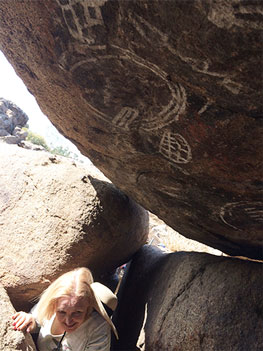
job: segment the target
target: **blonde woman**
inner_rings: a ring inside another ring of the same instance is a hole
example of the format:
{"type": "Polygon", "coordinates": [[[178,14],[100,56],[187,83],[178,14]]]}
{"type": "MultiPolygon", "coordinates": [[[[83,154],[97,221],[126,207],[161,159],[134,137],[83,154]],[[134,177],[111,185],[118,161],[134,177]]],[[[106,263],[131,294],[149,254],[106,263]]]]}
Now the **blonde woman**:
{"type": "Polygon", "coordinates": [[[99,283],[94,283],[92,275],[89,269],[82,267],[73,270],[64,274],[55,280],[43,293],[38,303],[32,311],[32,313],[18,312],[12,316],[14,329],[30,332],[34,332],[40,327],[37,343],[39,351],[54,351],[58,350],[65,351],[110,351],[111,328],[117,337],[117,332],[112,322],[104,308],[102,302],[106,304],[113,310],[116,308],[117,300],[116,296],[106,287],[99,283]]]}

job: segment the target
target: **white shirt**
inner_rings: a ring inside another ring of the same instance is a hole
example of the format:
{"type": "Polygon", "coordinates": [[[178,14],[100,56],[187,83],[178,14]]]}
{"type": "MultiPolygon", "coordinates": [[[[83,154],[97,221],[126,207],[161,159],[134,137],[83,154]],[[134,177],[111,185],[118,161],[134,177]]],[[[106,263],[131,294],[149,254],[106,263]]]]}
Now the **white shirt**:
{"type": "MultiPolygon", "coordinates": [[[[110,351],[111,329],[109,325],[99,313],[95,311],[93,311],[87,320],[82,324],[76,330],[66,334],[62,342],[61,351],[110,351]]],[[[51,319],[46,321],[40,330],[37,342],[38,347],[40,351],[55,351],[60,339],[62,338],[63,334],[59,335],[51,335],[51,328],[54,321],[55,313],[51,319]]]]}

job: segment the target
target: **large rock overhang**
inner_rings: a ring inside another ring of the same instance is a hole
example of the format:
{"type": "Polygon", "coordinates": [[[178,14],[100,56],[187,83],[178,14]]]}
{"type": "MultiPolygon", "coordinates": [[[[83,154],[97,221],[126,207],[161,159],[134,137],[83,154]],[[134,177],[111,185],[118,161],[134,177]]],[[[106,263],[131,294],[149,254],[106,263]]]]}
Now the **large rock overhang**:
{"type": "Polygon", "coordinates": [[[48,0],[42,1],[28,0],[0,1],[0,47],[37,100],[42,110],[62,133],[74,142],[113,183],[182,234],[233,255],[262,259],[262,126],[261,122],[262,110],[262,14],[263,6],[261,1],[218,0],[166,1],[126,1],[48,0]]]}

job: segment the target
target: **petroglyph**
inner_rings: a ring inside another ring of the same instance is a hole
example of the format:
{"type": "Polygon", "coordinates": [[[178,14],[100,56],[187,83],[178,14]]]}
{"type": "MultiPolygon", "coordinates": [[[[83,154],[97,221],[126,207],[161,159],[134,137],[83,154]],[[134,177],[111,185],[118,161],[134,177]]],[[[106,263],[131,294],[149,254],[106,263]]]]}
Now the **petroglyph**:
{"type": "MultiPolygon", "coordinates": [[[[96,64],[100,58],[102,64],[107,65],[114,64],[118,67],[119,60],[126,60],[134,65],[147,69],[150,73],[154,73],[157,78],[164,82],[167,87],[168,99],[170,98],[168,104],[160,108],[151,116],[147,115],[147,113],[142,116],[140,110],[135,106],[124,106],[116,115],[112,117],[112,123],[121,128],[128,130],[133,122],[138,118],[140,119],[140,128],[144,130],[153,130],[161,128],[168,125],[173,122],[178,120],[180,116],[185,112],[187,104],[187,99],[186,92],[183,86],[177,83],[170,82],[167,78],[167,73],[162,70],[156,65],[143,59],[132,52],[114,45],[113,46],[116,50],[116,54],[100,56],[96,58],[90,58],[79,61],[70,67],[70,72],[73,74],[79,69],[87,72],[87,67],[89,70],[90,64],[96,64]],[[111,59],[111,63],[106,61],[111,59]]],[[[105,78],[103,97],[105,93],[107,97],[104,101],[110,103],[111,90],[113,87],[108,78],[105,78]]],[[[99,115],[100,118],[104,114],[103,119],[107,118],[106,115],[101,112],[99,115]]],[[[96,74],[96,70],[90,73],[92,75],[96,74]]]]}
{"type": "Polygon", "coordinates": [[[199,116],[200,115],[206,111],[209,106],[211,106],[212,103],[213,102],[208,99],[205,105],[201,106],[203,107],[198,111],[199,116]]]}
{"type": "Polygon", "coordinates": [[[243,1],[237,0],[228,1],[222,0],[215,1],[210,1],[210,8],[208,14],[208,19],[219,28],[223,28],[230,29],[235,26],[246,28],[257,29],[263,29],[263,3],[258,3],[251,1],[241,2],[243,1]]]}
{"type": "Polygon", "coordinates": [[[228,203],[221,208],[220,213],[220,217],[223,222],[227,225],[237,230],[239,229],[243,229],[247,226],[256,225],[262,225],[263,221],[263,203],[258,201],[252,202],[243,201],[241,202],[228,203]]]}
{"type": "MultiPolygon", "coordinates": [[[[129,130],[133,124],[138,125],[140,129],[147,131],[156,130],[164,127],[178,120],[186,112],[187,104],[187,95],[185,89],[181,84],[172,82],[168,77],[168,74],[157,65],[137,55],[133,52],[116,45],[110,45],[116,52],[110,55],[98,55],[77,61],[70,66],[69,70],[73,75],[78,69],[78,72],[84,71],[90,72],[96,82],[96,69],[92,72],[90,69],[91,65],[95,65],[101,60],[101,64],[111,65],[114,64],[118,67],[120,60],[125,60],[151,72],[165,83],[168,89],[167,94],[168,101],[162,106],[157,106],[154,112],[154,106],[150,112],[141,111],[141,107],[137,106],[125,106],[125,101],[123,101],[120,111],[111,117],[100,111],[98,111],[98,117],[112,122],[117,127],[129,130]],[[108,60],[112,60],[112,62],[105,62],[108,60]]],[[[96,43],[96,33],[93,27],[99,25],[104,26],[104,22],[101,10],[101,8],[108,0],[84,1],[77,0],[67,1],[61,1],[57,0],[61,7],[64,20],[72,37],[88,47],[93,50],[97,49],[101,50],[105,48],[105,45],[100,45],[99,39],[96,43]]],[[[140,16],[134,13],[128,12],[128,20],[134,27],[140,35],[144,37],[147,41],[152,42],[152,37],[155,36],[157,40],[172,53],[191,66],[193,70],[221,78],[224,78],[222,85],[236,95],[241,87],[223,74],[209,71],[209,62],[206,60],[203,61],[183,56],[173,47],[169,43],[167,35],[163,33],[140,16]]],[[[104,77],[105,82],[103,90],[99,93],[106,97],[103,100],[105,106],[111,103],[111,94],[113,94],[114,86],[104,77]]],[[[207,109],[208,103],[197,113],[201,114],[207,109]]],[[[92,92],[87,85],[86,91],[87,95],[92,94],[92,92]]],[[[93,110],[101,110],[98,106],[93,106],[93,110]]],[[[63,67],[66,67],[65,63],[61,63],[63,67]]],[[[93,104],[91,99],[88,104],[93,104]]],[[[118,110],[118,105],[115,110],[118,110]]]]}
{"type": "Polygon", "coordinates": [[[145,29],[152,32],[152,33],[160,45],[160,44],[174,55],[180,58],[180,59],[191,67],[193,71],[215,77],[219,78],[219,84],[223,86],[234,94],[238,94],[242,86],[238,83],[234,82],[228,75],[227,73],[221,73],[208,70],[211,64],[208,58],[203,60],[182,55],[178,49],[173,47],[169,42],[168,36],[152,25],[142,17],[136,14],[129,12],[129,22],[133,24],[134,27],[141,36],[146,40],[152,44],[152,40],[151,36],[147,35],[145,29]],[[223,82],[220,80],[223,79],[223,82]]]}
{"type": "Polygon", "coordinates": [[[141,121],[140,128],[147,130],[152,130],[161,128],[168,125],[173,122],[178,120],[180,115],[184,113],[186,109],[187,102],[187,98],[186,93],[184,88],[181,84],[170,82],[167,78],[167,73],[162,70],[156,65],[138,56],[134,53],[128,50],[119,47],[115,45],[112,46],[119,50],[121,54],[120,58],[128,60],[151,71],[165,82],[170,91],[171,97],[169,104],[165,106],[162,110],[153,117],[147,117],[141,121]]]}
{"type": "Polygon", "coordinates": [[[191,149],[189,145],[182,135],[168,131],[167,131],[163,134],[159,147],[159,151],[164,157],[173,162],[178,163],[185,164],[191,161],[192,157],[191,149]]]}
{"type": "Polygon", "coordinates": [[[121,128],[123,128],[127,130],[129,130],[129,125],[136,119],[139,114],[139,111],[135,109],[127,107],[125,107],[113,118],[112,123],[121,128]]]}
{"type": "Polygon", "coordinates": [[[164,194],[174,198],[180,198],[182,193],[182,189],[178,187],[172,186],[168,186],[162,185],[158,190],[164,194]]]}
{"type": "Polygon", "coordinates": [[[242,85],[234,81],[229,77],[227,73],[210,71],[209,67],[213,64],[207,58],[203,60],[195,58],[182,55],[179,50],[175,48],[169,43],[169,39],[167,35],[152,25],[139,15],[129,12],[129,22],[133,24],[134,27],[142,37],[146,40],[151,43],[153,38],[146,34],[146,28],[155,36],[157,41],[174,55],[180,58],[180,59],[191,67],[193,71],[215,77],[219,78],[219,84],[226,88],[227,90],[236,95],[241,91],[242,85]]]}
{"type": "Polygon", "coordinates": [[[221,85],[225,87],[227,89],[232,93],[235,95],[239,94],[242,88],[242,85],[238,83],[233,81],[229,78],[225,78],[221,83],[221,85]]]}
{"type": "Polygon", "coordinates": [[[144,27],[151,31],[155,37],[157,42],[167,49],[174,55],[180,58],[184,62],[191,66],[191,68],[195,71],[209,75],[217,77],[226,77],[226,74],[214,72],[209,71],[209,64],[208,60],[202,60],[189,57],[183,55],[175,48],[169,44],[169,37],[140,16],[136,14],[129,12],[129,22],[133,24],[135,28],[142,37],[151,43],[152,43],[152,38],[146,34],[144,27]]]}
{"type": "Polygon", "coordinates": [[[108,0],[93,0],[85,1],[75,0],[71,0],[67,2],[59,0],[57,1],[62,10],[63,17],[69,31],[73,38],[81,42],[91,45],[95,44],[96,39],[95,34],[91,29],[95,26],[100,25],[104,25],[103,16],[102,18],[101,8],[108,0]]]}

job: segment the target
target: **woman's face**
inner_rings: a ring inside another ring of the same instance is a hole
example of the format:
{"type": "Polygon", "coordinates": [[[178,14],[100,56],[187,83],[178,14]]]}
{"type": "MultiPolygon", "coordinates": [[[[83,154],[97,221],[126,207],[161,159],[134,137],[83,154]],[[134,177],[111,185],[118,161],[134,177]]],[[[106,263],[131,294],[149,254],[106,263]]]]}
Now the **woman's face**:
{"type": "Polygon", "coordinates": [[[86,298],[73,296],[66,297],[62,297],[57,300],[56,311],[56,316],[57,320],[62,328],[67,332],[71,332],[75,330],[87,319],[88,307],[89,307],[88,302],[86,298]]]}

